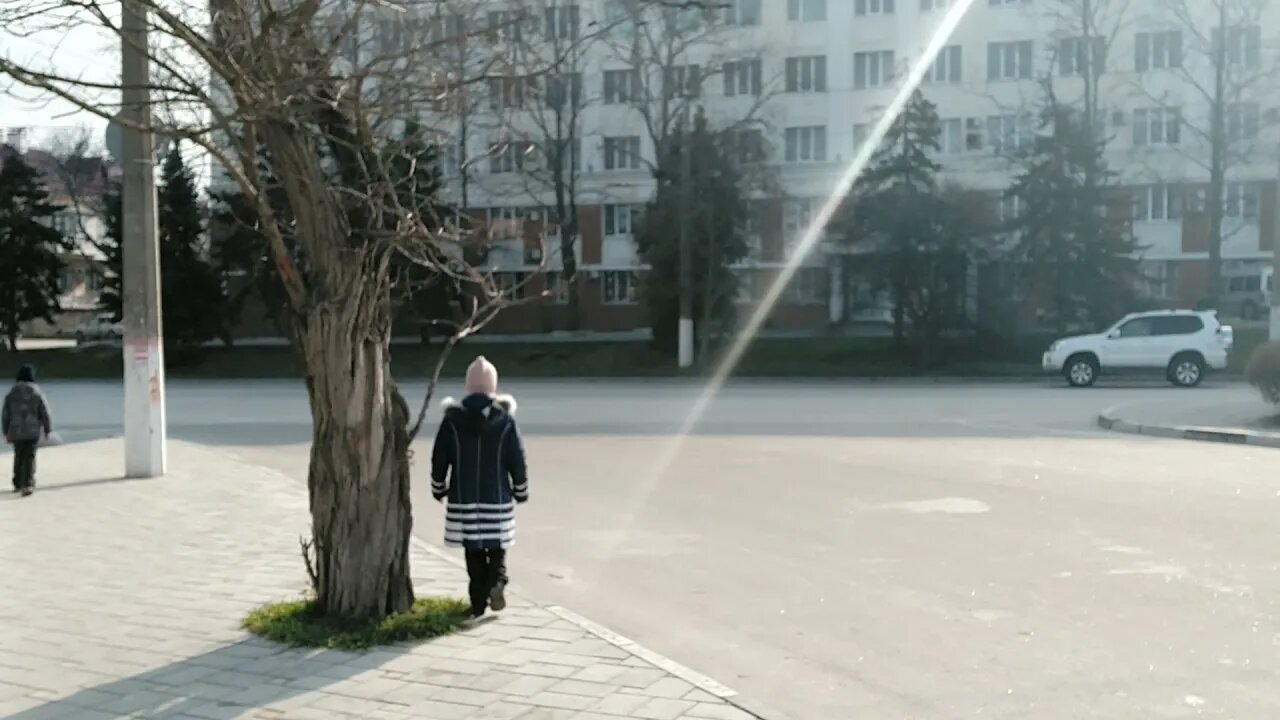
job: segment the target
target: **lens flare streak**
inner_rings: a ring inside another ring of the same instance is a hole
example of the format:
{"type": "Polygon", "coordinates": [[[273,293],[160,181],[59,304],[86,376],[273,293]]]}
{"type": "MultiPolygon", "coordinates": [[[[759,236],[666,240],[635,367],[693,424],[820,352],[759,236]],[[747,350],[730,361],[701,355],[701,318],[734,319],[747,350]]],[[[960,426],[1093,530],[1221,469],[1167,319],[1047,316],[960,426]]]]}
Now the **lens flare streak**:
{"type": "Polygon", "coordinates": [[[912,66],[893,97],[840,177],[817,215],[806,229],[791,255],[722,358],[681,424],[678,432],[659,456],[645,480],[634,487],[621,527],[615,527],[611,534],[617,545],[625,541],[628,527],[633,524],[640,507],[675,460],[687,439],[738,364],[806,257],[816,246],[823,231],[852,189],[855,182],[869,163],[873,155],[955,31],[976,0],[959,0],[945,14],[917,61],[912,66]]]}

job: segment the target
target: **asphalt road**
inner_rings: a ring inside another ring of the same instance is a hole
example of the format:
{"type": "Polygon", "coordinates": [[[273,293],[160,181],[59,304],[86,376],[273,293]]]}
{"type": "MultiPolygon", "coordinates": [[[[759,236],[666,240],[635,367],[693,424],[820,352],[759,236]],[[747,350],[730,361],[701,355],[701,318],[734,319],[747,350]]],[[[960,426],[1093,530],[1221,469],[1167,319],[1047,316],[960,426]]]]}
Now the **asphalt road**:
{"type": "MultiPolygon", "coordinates": [[[[1250,393],[1238,385],[1179,391],[1157,385],[1074,390],[1045,385],[746,383],[728,388],[687,438],[676,435],[699,389],[687,383],[512,383],[533,469],[532,502],[520,509],[520,540],[510,559],[515,582],[545,601],[569,607],[800,720],[859,718],[1280,718],[1280,570],[1275,529],[1280,512],[1280,455],[1276,451],[1105,434],[1091,428],[1092,416],[1108,405],[1235,401],[1250,393]]],[[[169,398],[174,437],[215,445],[304,479],[309,415],[300,385],[264,382],[244,384],[174,384],[169,398]]],[[[119,430],[119,388],[82,384],[49,387],[68,440],[119,430]]],[[[438,542],[442,522],[420,465],[415,492],[417,532],[438,542]]]]}

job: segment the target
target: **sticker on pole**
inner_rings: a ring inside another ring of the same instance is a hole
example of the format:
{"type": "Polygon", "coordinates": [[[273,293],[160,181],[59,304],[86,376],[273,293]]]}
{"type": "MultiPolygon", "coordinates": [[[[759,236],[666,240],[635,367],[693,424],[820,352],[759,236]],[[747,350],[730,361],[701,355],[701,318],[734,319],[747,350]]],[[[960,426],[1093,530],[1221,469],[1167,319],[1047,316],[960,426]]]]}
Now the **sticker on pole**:
{"type": "Polygon", "coordinates": [[[133,339],[126,342],[128,348],[134,363],[139,364],[147,364],[151,356],[150,343],[146,340],[133,339]]]}

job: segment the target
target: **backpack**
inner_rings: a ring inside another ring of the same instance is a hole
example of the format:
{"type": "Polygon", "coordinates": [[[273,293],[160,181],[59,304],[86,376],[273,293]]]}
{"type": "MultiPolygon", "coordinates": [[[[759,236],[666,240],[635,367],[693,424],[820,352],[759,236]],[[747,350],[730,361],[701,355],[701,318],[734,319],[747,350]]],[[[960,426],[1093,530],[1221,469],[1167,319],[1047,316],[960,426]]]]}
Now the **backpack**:
{"type": "Polygon", "coordinates": [[[4,412],[8,420],[8,435],[12,440],[23,441],[39,440],[44,430],[44,416],[46,412],[44,397],[37,386],[27,383],[19,383],[12,388],[4,400],[4,412]]]}

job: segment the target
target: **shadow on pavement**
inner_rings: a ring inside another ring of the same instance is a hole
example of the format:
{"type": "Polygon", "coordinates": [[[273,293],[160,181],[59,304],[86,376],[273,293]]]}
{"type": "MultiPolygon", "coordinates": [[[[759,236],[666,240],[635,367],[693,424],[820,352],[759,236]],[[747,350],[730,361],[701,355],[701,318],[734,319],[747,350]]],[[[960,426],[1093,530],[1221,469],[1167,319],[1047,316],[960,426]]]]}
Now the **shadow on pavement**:
{"type": "Polygon", "coordinates": [[[49,484],[37,484],[37,491],[42,494],[48,492],[109,484],[143,482],[147,482],[154,479],[115,477],[100,478],[49,484]]]}
{"type": "Polygon", "coordinates": [[[323,689],[371,669],[401,654],[389,649],[363,655],[333,650],[292,650],[255,638],[245,640],[122,679],[83,688],[72,694],[7,716],[7,720],[42,720],[53,717],[197,717],[211,719],[245,717],[253,709],[278,704],[300,695],[323,689]]]}

